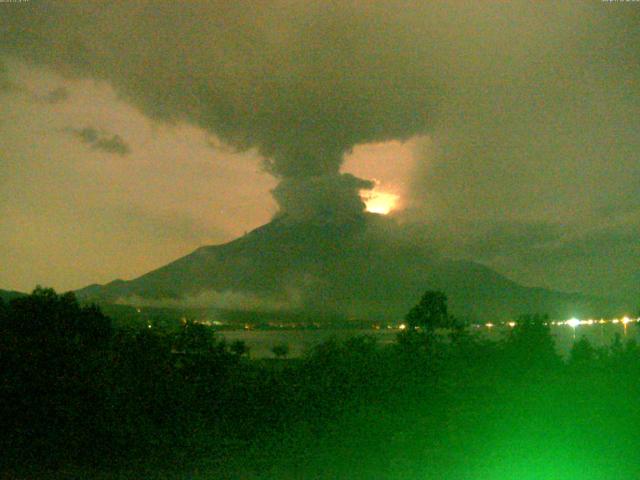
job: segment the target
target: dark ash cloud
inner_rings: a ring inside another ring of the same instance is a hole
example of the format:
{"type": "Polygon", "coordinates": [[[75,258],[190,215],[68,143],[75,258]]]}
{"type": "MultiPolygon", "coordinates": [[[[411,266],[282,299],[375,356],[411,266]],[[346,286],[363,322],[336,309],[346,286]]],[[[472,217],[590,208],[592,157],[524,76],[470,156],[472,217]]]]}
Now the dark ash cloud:
{"type": "Polygon", "coordinates": [[[361,179],[349,174],[316,176],[299,179],[284,178],[272,192],[275,199],[281,207],[281,215],[285,215],[290,221],[299,221],[311,219],[317,222],[345,224],[353,221],[359,217],[363,211],[365,206],[359,195],[359,191],[363,189],[371,189],[375,186],[373,182],[361,179]]]}
{"type": "Polygon", "coordinates": [[[104,132],[91,127],[85,127],[81,129],[69,129],[67,130],[84,143],[91,146],[94,149],[122,156],[126,156],[130,153],[131,149],[118,134],[110,135],[104,132]]]}
{"type": "Polygon", "coordinates": [[[133,3],[85,4],[40,3],[3,12],[2,41],[6,52],[29,61],[46,64],[63,73],[107,80],[127,99],[152,117],[168,122],[189,121],[214,133],[224,141],[240,149],[256,148],[266,158],[265,167],[277,177],[291,182],[314,177],[334,178],[338,183],[343,154],[359,143],[409,137],[429,129],[441,92],[439,75],[434,73],[434,62],[438,46],[431,41],[431,28],[440,18],[428,19],[429,9],[419,8],[417,13],[429,20],[422,27],[407,29],[406,21],[412,17],[393,13],[397,5],[366,6],[357,2],[248,2],[190,2],[177,9],[173,5],[142,1],[133,3]]]}
{"type": "Polygon", "coordinates": [[[130,153],[130,148],[122,139],[119,135],[114,135],[109,138],[102,138],[92,145],[96,149],[111,153],[117,154],[121,156],[124,156],[130,153]]]}

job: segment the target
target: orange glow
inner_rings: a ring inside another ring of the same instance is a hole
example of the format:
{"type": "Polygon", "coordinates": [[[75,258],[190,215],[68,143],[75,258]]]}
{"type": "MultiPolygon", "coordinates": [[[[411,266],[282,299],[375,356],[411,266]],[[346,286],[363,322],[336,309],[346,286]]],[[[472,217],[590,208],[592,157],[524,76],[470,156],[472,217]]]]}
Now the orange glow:
{"type": "Polygon", "coordinates": [[[373,213],[385,215],[389,214],[396,206],[399,196],[394,194],[378,191],[374,191],[368,192],[362,195],[362,198],[366,206],[366,211],[373,213]]]}

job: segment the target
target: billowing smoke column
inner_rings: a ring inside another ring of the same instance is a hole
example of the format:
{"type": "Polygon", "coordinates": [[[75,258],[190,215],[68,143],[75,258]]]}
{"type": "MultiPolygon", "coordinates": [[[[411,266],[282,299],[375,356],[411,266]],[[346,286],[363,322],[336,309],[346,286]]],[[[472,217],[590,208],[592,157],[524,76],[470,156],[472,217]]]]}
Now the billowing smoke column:
{"type": "MultiPolygon", "coordinates": [[[[283,182],[274,192],[282,213],[297,217],[334,212],[343,218],[363,210],[357,191],[370,185],[339,173],[343,155],[358,144],[431,133],[441,147],[443,162],[429,173],[439,181],[415,194],[436,192],[440,199],[477,181],[473,174],[457,183],[450,178],[487,167],[497,173],[511,171],[513,159],[530,169],[531,163],[554,156],[542,148],[557,144],[556,130],[548,125],[582,125],[592,116],[582,105],[602,104],[605,110],[634,91],[637,35],[637,8],[587,2],[438,2],[394,0],[214,0],[202,2],[115,1],[105,2],[0,2],[0,54],[46,65],[66,74],[107,81],[127,100],[152,117],[165,122],[188,122],[202,127],[237,149],[255,148],[264,156],[266,169],[283,182]],[[519,161],[524,154],[534,157],[530,162],[519,161]],[[615,97],[610,99],[612,83],[616,83],[615,97]],[[317,208],[321,202],[330,202],[326,209],[317,208]]],[[[488,175],[486,190],[478,194],[491,199],[496,190],[494,175],[488,175]]],[[[502,188],[519,184],[506,175],[502,188]]],[[[567,149],[558,148],[563,159],[567,149]]]]}
{"type": "Polygon", "coordinates": [[[319,214],[346,218],[364,210],[357,191],[371,187],[372,183],[339,173],[344,153],[358,143],[410,136],[425,129],[434,103],[430,68],[425,68],[424,47],[404,35],[403,18],[394,18],[383,8],[367,7],[361,2],[220,1],[185,2],[178,5],[168,2],[31,2],[26,9],[20,4],[2,10],[1,53],[50,66],[68,75],[90,77],[110,82],[123,97],[154,118],[167,122],[185,121],[198,125],[239,149],[255,148],[264,156],[266,169],[283,182],[273,191],[282,213],[298,218],[319,214]]]}
{"type": "Polygon", "coordinates": [[[332,175],[305,177],[293,179],[285,178],[280,183],[272,192],[282,211],[281,216],[286,214],[287,219],[295,222],[312,220],[316,223],[324,223],[347,224],[353,222],[364,209],[364,204],[359,195],[360,190],[373,188],[375,183],[347,174],[341,175],[332,175]]]}

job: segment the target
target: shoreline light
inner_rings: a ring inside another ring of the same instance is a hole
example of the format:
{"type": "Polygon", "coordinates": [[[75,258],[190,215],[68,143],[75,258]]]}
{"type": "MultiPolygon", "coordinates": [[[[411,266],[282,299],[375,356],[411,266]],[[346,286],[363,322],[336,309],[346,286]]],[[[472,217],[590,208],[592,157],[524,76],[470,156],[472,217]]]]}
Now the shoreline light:
{"type": "Polygon", "coordinates": [[[566,321],[565,324],[573,328],[575,328],[581,324],[580,320],[574,317],[566,321]]]}

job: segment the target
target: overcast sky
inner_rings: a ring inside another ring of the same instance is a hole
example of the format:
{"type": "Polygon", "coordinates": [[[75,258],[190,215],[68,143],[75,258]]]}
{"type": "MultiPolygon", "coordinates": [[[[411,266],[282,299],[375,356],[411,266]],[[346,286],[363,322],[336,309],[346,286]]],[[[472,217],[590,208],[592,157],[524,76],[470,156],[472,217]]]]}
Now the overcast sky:
{"type": "Polygon", "coordinates": [[[297,2],[283,1],[162,3],[138,1],[99,3],[0,3],[0,259],[0,289],[31,290],[37,283],[65,290],[119,278],[133,278],[204,245],[225,242],[269,221],[277,212],[312,216],[321,203],[336,202],[334,210],[359,208],[358,189],[371,187],[400,196],[395,214],[407,235],[421,236],[448,255],[478,260],[523,283],[573,291],[640,297],[640,4],[631,2],[495,3],[377,1],[297,2]]]}

